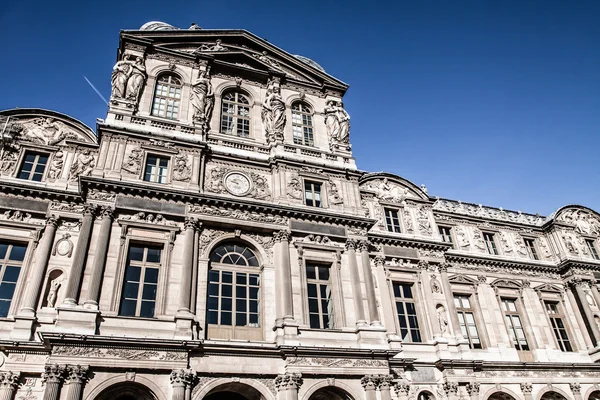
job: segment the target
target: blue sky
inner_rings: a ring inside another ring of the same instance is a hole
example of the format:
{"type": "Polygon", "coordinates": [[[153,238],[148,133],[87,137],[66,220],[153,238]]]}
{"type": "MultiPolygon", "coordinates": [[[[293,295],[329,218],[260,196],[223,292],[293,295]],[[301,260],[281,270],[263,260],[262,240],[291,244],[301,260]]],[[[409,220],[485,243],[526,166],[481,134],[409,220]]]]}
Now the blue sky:
{"type": "Polygon", "coordinates": [[[106,107],[84,80],[85,74],[108,99],[110,92],[110,72],[115,61],[119,29],[136,29],[149,20],[160,20],[185,29],[194,21],[204,28],[244,28],[290,52],[312,58],[333,75],[350,84],[344,103],[352,119],[351,139],[358,166],[363,170],[393,172],[418,184],[425,183],[431,195],[546,215],[566,204],[578,203],[600,211],[600,17],[600,1],[511,0],[469,1],[292,1],[110,1],[5,1],[0,2],[0,31],[3,53],[0,71],[4,78],[0,109],[19,107],[43,107],[67,113],[94,127],[96,117],[105,117],[106,107]]]}

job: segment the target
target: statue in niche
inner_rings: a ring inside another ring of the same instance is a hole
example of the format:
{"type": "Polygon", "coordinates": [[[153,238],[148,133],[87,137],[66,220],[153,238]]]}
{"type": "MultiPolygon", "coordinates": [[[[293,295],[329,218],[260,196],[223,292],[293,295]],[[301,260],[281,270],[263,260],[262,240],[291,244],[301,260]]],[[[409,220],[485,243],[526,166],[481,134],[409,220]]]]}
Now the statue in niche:
{"type": "Polygon", "coordinates": [[[59,277],[50,282],[50,287],[47,298],[46,297],[48,307],[54,307],[56,302],[58,291],[62,283],[62,279],[59,277]]]}
{"type": "Polygon", "coordinates": [[[330,144],[332,150],[339,147],[341,145],[349,149],[350,116],[343,107],[343,103],[332,100],[328,100],[324,110],[325,118],[325,122],[330,144]]]}
{"type": "Polygon", "coordinates": [[[173,180],[178,181],[188,181],[191,177],[191,169],[188,165],[188,156],[181,154],[175,157],[174,167],[173,172],[173,180]]]}
{"type": "Polygon", "coordinates": [[[201,127],[203,132],[206,133],[208,129],[208,123],[210,119],[214,105],[214,91],[208,75],[209,71],[200,71],[198,77],[192,85],[190,94],[191,104],[194,110],[193,119],[193,123],[201,127]]]}
{"type": "Polygon", "coordinates": [[[572,236],[573,235],[568,234],[564,234],[563,237],[565,244],[566,247],[569,253],[578,254],[579,252],[572,236]]]}
{"type": "Polygon", "coordinates": [[[445,307],[441,304],[436,305],[436,310],[438,318],[438,322],[440,326],[440,330],[442,335],[444,335],[448,330],[448,322],[445,307]]]}
{"type": "Polygon", "coordinates": [[[265,102],[264,102],[261,115],[265,130],[267,141],[268,143],[275,142],[283,142],[283,133],[286,122],[285,107],[285,103],[281,95],[280,90],[279,81],[273,78],[268,85],[265,102]]]}
{"type": "Polygon", "coordinates": [[[89,149],[85,149],[79,154],[77,156],[71,167],[70,172],[70,180],[72,181],[76,180],[78,176],[89,176],[95,166],[95,160],[94,156],[89,149]]]}
{"type": "Polygon", "coordinates": [[[64,162],[64,155],[62,151],[57,151],[54,155],[50,164],[50,166],[48,174],[48,178],[51,179],[59,179],[63,168],[64,162]]]}

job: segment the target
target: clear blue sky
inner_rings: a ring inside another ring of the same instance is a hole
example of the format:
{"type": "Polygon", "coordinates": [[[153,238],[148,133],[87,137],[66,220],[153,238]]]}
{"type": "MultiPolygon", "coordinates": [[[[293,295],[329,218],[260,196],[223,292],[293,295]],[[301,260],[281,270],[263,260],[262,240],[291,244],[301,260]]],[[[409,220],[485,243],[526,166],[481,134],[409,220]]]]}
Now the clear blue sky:
{"type": "Polygon", "coordinates": [[[110,91],[110,72],[115,61],[119,29],[136,29],[149,20],[160,20],[185,29],[194,21],[204,28],[244,28],[290,52],[312,58],[332,74],[351,85],[344,102],[352,118],[351,141],[360,169],[394,172],[418,184],[425,183],[431,195],[546,215],[563,205],[577,203],[600,210],[600,1],[549,0],[431,1],[216,1],[26,1],[0,1],[0,34],[3,52],[0,64],[3,81],[0,109],[19,107],[43,107],[69,114],[94,127],[96,117],[105,117],[106,107],[82,78],[85,74],[108,99],[110,91]]]}

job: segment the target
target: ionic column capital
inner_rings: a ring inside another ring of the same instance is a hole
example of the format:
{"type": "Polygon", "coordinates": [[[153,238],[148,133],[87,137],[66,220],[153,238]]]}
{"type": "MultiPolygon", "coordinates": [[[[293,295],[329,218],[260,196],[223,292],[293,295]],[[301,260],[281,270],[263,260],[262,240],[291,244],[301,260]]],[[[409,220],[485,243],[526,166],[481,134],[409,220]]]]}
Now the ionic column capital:
{"type": "Polygon", "coordinates": [[[295,373],[289,374],[283,374],[279,375],[274,379],[274,383],[278,391],[293,390],[297,390],[302,386],[303,380],[301,374],[295,373]]]}

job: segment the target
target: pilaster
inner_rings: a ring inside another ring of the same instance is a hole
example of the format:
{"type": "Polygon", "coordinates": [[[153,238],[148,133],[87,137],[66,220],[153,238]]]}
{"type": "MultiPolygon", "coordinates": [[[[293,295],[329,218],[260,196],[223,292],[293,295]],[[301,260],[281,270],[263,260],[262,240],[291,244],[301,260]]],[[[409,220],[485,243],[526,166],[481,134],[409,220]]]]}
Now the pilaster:
{"type": "Polygon", "coordinates": [[[303,380],[301,374],[291,373],[285,373],[277,376],[274,381],[277,392],[277,400],[298,400],[298,391],[302,384],[303,380]]]}
{"type": "Polygon", "coordinates": [[[190,388],[194,380],[195,374],[193,370],[189,369],[176,369],[171,372],[170,376],[170,380],[172,388],[172,393],[171,400],[186,400],[186,392],[188,388],[190,388]]]}
{"type": "Polygon", "coordinates": [[[361,384],[365,392],[365,400],[377,400],[377,396],[376,391],[378,386],[379,380],[379,375],[366,375],[361,378],[361,384]]]}

